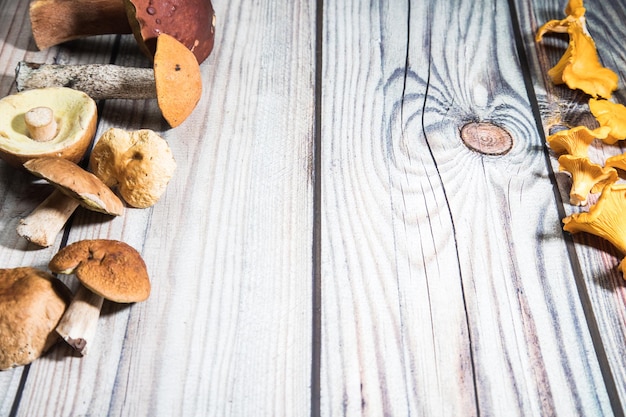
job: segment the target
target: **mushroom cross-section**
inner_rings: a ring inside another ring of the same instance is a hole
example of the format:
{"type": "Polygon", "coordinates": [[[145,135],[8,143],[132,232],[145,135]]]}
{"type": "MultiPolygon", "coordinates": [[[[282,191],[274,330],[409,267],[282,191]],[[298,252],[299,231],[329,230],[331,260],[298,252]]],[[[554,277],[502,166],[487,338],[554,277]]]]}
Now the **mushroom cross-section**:
{"type": "Polygon", "coordinates": [[[47,156],[59,156],[78,163],[89,148],[96,130],[97,116],[97,107],[95,101],[84,92],[59,86],[29,90],[10,95],[0,99],[0,157],[13,166],[21,168],[23,163],[31,159],[47,156]]]}
{"type": "Polygon", "coordinates": [[[20,221],[17,230],[18,234],[31,242],[43,247],[50,246],[73,212],[80,205],[90,210],[114,216],[118,216],[124,214],[124,203],[98,177],[75,164],[62,158],[54,157],[46,157],[27,161],[23,166],[29,171],[36,176],[43,178],[56,187],[55,191],[25,218],[20,221]]]}
{"type": "Polygon", "coordinates": [[[74,65],[40,64],[21,62],[16,66],[16,83],[18,91],[23,91],[54,86],[69,86],[85,93],[95,100],[116,98],[129,99],[144,99],[155,98],[164,117],[171,127],[175,127],[182,123],[194,110],[202,94],[202,77],[199,65],[193,53],[175,38],[166,34],[160,34],[157,39],[153,68],[137,68],[97,64],[74,65]]]}
{"type": "Polygon", "coordinates": [[[70,301],[71,292],[61,281],[55,278],[50,274],[32,267],[20,267],[9,269],[0,269],[0,371],[28,364],[39,357],[60,339],[54,330],[70,301]]]}
{"type": "Polygon", "coordinates": [[[81,284],[56,329],[57,333],[78,352],[85,356],[95,334],[101,307],[104,299],[119,303],[131,303],[143,301],[149,297],[151,286],[145,263],[137,250],[122,241],[97,239],[95,240],[84,240],[73,243],[60,250],[49,263],[49,267],[52,272],[63,274],[75,274],[81,284]]]}

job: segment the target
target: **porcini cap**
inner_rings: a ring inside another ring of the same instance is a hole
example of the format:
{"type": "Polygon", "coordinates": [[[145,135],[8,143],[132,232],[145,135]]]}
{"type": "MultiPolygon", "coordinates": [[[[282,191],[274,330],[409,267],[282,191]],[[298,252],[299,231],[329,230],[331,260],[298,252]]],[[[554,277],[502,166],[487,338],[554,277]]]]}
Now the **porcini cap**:
{"type": "Polygon", "coordinates": [[[0,269],[0,371],[28,364],[39,357],[51,347],[59,338],[54,330],[69,303],[71,296],[71,292],[62,282],[46,272],[30,267],[21,267],[10,269],[0,269]]]}
{"type": "Polygon", "coordinates": [[[74,273],[84,286],[94,293],[109,300],[120,303],[129,303],[143,301],[148,298],[151,288],[149,277],[145,263],[139,253],[131,246],[121,241],[101,239],[78,241],[63,248],[53,257],[49,264],[50,270],[55,273],[68,274],[74,273]]]}
{"type": "Polygon", "coordinates": [[[164,118],[173,127],[180,125],[194,110],[202,94],[202,79],[199,65],[194,56],[188,49],[175,38],[167,34],[160,34],[157,39],[157,45],[153,63],[157,98],[157,102],[164,118]]]}
{"type": "Polygon", "coordinates": [[[21,168],[23,163],[30,159],[47,156],[57,156],[76,162],[80,161],[90,145],[96,130],[97,116],[97,108],[94,100],[83,92],[64,87],[52,87],[23,91],[0,99],[0,157],[12,166],[21,168]],[[48,141],[40,142],[32,139],[29,135],[24,117],[27,112],[35,107],[46,107],[51,109],[58,126],[58,131],[54,138],[48,141]]]}
{"type": "Polygon", "coordinates": [[[64,193],[69,196],[78,200],[82,206],[91,210],[112,215],[122,215],[124,211],[124,204],[113,192],[110,188],[103,183],[100,179],[93,174],[83,169],[76,164],[62,158],[56,157],[46,157],[30,160],[24,163],[24,167],[33,174],[46,180],[55,186],[64,193]]]}
{"type": "Polygon", "coordinates": [[[90,169],[110,187],[117,187],[119,193],[129,205],[138,208],[146,208],[152,206],[160,199],[176,169],[176,164],[167,141],[151,130],[145,129],[134,131],[127,131],[116,128],[110,128],[97,141],[90,155],[90,169]]]}
{"type": "Polygon", "coordinates": [[[163,33],[173,36],[195,55],[198,63],[202,63],[210,54],[214,45],[215,23],[215,13],[210,0],[125,0],[128,20],[139,45],[148,56],[154,56],[156,48],[156,39],[163,33]]]}

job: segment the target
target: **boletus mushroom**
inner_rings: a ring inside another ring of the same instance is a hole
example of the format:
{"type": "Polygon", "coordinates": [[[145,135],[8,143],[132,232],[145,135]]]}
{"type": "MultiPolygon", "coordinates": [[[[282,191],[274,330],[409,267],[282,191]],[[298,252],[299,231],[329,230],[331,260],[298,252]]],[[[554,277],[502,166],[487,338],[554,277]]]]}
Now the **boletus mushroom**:
{"type": "Polygon", "coordinates": [[[124,203],[97,176],[83,169],[78,165],[59,157],[45,157],[27,161],[23,166],[29,171],[36,176],[44,179],[55,186],[55,190],[25,218],[21,220],[17,228],[18,234],[31,242],[43,247],[52,245],[56,237],[76,208],[80,205],[90,210],[113,216],[123,215],[124,209],[124,203]]]}
{"type": "Polygon", "coordinates": [[[211,0],[33,0],[30,5],[30,18],[34,40],[40,50],[63,42],[89,36],[107,34],[122,34],[133,33],[141,49],[150,57],[155,54],[155,41],[159,34],[165,33],[175,37],[190,50],[194,53],[200,64],[210,55],[214,44],[215,24],[215,15],[211,0]]]}
{"type": "Polygon", "coordinates": [[[96,131],[97,109],[95,101],[86,93],[65,87],[51,87],[19,92],[0,99],[0,157],[12,166],[21,168],[23,163],[31,159],[48,156],[62,157],[73,162],[79,162],[89,147],[96,131]]]}
{"type": "Polygon", "coordinates": [[[49,268],[52,272],[62,274],[74,274],[81,284],[65,313],[56,328],[56,332],[79,353],[86,355],[96,333],[98,320],[104,299],[119,303],[132,303],[146,300],[150,296],[151,286],[145,263],[138,251],[124,242],[104,239],[78,241],[61,249],[50,261],[49,268]]]}
{"type": "Polygon", "coordinates": [[[136,131],[127,131],[116,128],[110,128],[97,141],[90,155],[90,169],[96,175],[107,185],[112,188],[116,188],[124,200],[131,206],[138,208],[146,208],[155,204],[163,194],[176,168],[176,164],[169,146],[165,140],[150,129],[143,129],[136,131]]]}
{"type": "Polygon", "coordinates": [[[28,364],[38,358],[50,349],[59,339],[55,329],[72,296],[70,290],[60,281],[47,272],[31,267],[17,267],[19,268],[0,269],[0,371],[28,364]]]}
{"type": "Polygon", "coordinates": [[[202,79],[199,65],[193,53],[175,38],[165,33],[158,36],[153,68],[137,68],[103,64],[66,65],[52,64],[40,64],[21,62],[16,66],[16,83],[18,91],[23,91],[54,86],[69,86],[85,93],[95,100],[104,99],[148,99],[155,98],[164,117],[171,127],[175,127],[182,123],[194,110],[202,94],[202,79]]]}

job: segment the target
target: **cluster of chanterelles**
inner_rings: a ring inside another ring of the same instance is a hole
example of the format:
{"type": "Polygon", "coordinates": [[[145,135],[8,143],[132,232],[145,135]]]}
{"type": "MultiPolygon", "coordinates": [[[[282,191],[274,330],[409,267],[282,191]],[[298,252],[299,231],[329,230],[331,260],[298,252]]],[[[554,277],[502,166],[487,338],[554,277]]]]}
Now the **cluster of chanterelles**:
{"type": "MultiPolygon", "coordinates": [[[[17,93],[0,100],[0,125],[5,127],[0,133],[0,157],[9,164],[43,178],[55,186],[55,191],[28,216],[20,221],[18,233],[32,243],[43,247],[52,245],[64,224],[78,206],[113,216],[124,214],[124,203],[112,190],[116,189],[129,206],[140,208],[151,207],[161,197],[177,165],[166,141],[149,129],[129,132],[113,128],[104,133],[96,143],[89,157],[89,172],[78,165],[87,153],[96,131],[97,111],[95,99],[145,99],[156,98],[163,117],[172,128],[178,126],[192,113],[202,94],[200,67],[214,48],[215,14],[210,0],[33,0],[29,5],[34,41],[41,50],[66,41],[89,36],[108,34],[134,34],[140,48],[152,61],[152,68],[132,68],[113,65],[63,65],[20,62],[16,70],[17,93]]],[[[91,343],[102,303],[105,298],[115,302],[128,303],[146,300],[150,292],[150,283],[145,263],[137,251],[122,241],[98,239],[75,242],[60,250],[49,263],[50,272],[62,274],[75,274],[81,283],[73,296],[67,287],[48,272],[29,267],[0,270],[0,348],[0,370],[27,364],[45,352],[60,336],[84,356],[91,343]]]]}
{"type": "MultiPolygon", "coordinates": [[[[559,169],[570,173],[572,180],[570,192],[570,204],[578,206],[588,205],[588,197],[592,194],[600,194],[598,200],[585,212],[575,213],[563,219],[564,230],[573,233],[584,231],[601,237],[612,243],[622,254],[626,255],[626,185],[619,183],[619,172],[626,172],[626,153],[611,157],[600,163],[591,160],[588,150],[593,141],[598,140],[609,146],[626,138],[626,106],[608,100],[618,85],[618,75],[600,63],[595,44],[587,27],[583,0],[570,0],[565,10],[566,18],[559,20],[551,20],[538,29],[536,38],[539,42],[545,34],[552,32],[569,34],[570,43],[567,49],[557,64],[549,70],[548,75],[555,84],[565,84],[571,89],[580,90],[590,96],[588,104],[590,111],[600,126],[593,129],[583,126],[578,126],[553,133],[547,139],[549,147],[558,155],[559,169]]],[[[626,258],[623,258],[618,268],[626,278],[626,258]]]]}

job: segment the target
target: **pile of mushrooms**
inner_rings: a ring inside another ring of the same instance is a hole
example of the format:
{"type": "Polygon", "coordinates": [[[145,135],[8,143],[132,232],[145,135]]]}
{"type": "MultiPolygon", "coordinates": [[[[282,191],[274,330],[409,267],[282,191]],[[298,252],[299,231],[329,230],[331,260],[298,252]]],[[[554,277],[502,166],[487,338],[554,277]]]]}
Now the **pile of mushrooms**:
{"type": "Polygon", "coordinates": [[[556,85],[565,84],[568,88],[580,90],[589,96],[588,106],[599,126],[592,129],[585,126],[577,126],[554,133],[547,138],[548,147],[558,156],[559,170],[571,174],[570,203],[575,206],[587,206],[591,195],[598,195],[596,201],[585,211],[571,214],[563,219],[563,229],[571,233],[586,232],[600,237],[610,242],[625,256],[617,267],[626,279],[626,184],[617,182],[626,177],[626,153],[613,156],[603,161],[592,161],[588,152],[590,145],[597,140],[606,145],[615,145],[626,138],[626,106],[608,101],[618,85],[618,75],[601,65],[594,40],[588,31],[583,0],[570,0],[565,10],[566,18],[559,20],[551,20],[539,28],[536,39],[539,43],[547,33],[567,33],[570,39],[569,46],[559,61],[547,74],[556,85]]]}

